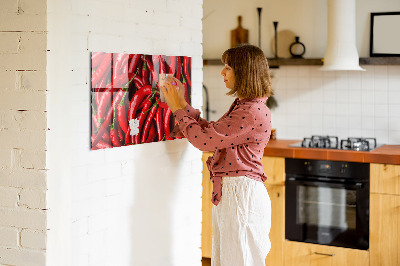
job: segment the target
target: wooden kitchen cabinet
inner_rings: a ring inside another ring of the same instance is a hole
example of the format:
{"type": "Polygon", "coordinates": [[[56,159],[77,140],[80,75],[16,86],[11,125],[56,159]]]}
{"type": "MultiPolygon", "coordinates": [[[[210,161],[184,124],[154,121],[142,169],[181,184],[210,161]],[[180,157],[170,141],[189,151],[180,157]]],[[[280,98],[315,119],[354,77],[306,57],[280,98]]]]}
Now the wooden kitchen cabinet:
{"type": "Polygon", "coordinates": [[[330,246],[312,244],[290,241],[286,240],[284,244],[285,248],[284,249],[285,256],[284,263],[285,266],[352,266],[365,266],[369,265],[369,255],[368,251],[353,249],[330,246]]]}
{"type": "Polygon", "coordinates": [[[202,257],[211,258],[212,252],[212,207],[213,205],[211,201],[212,191],[212,183],[210,180],[210,175],[206,163],[208,157],[214,154],[211,152],[204,152],[202,156],[203,166],[203,179],[202,184],[203,188],[202,197],[202,233],[201,238],[202,247],[201,245],[202,253],[202,257]]]}
{"type": "Polygon", "coordinates": [[[380,193],[385,194],[400,195],[400,165],[382,164],[378,164],[370,163],[370,189],[371,193],[380,193]]]}
{"type": "Polygon", "coordinates": [[[370,197],[370,256],[371,266],[395,266],[400,265],[400,196],[394,195],[377,194],[373,193],[370,197]]]}
{"type": "Polygon", "coordinates": [[[264,156],[262,159],[263,168],[268,178],[265,183],[271,202],[271,230],[269,235],[271,243],[271,249],[266,259],[266,266],[272,266],[283,265],[284,236],[285,234],[285,187],[284,188],[285,180],[285,158],[281,157],[276,157],[264,156]]]}
{"type": "Polygon", "coordinates": [[[389,266],[400,265],[400,183],[400,165],[378,164],[370,164],[371,170],[370,176],[371,182],[370,207],[370,266],[389,266]]]}
{"type": "Polygon", "coordinates": [[[285,214],[284,212],[285,208],[285,201],[284,203],[285,193],[284,195],[285,190],[284,186],[271,185],[265,184],[271,201],[271,228],[269,236],[271,243],[271,248],[266,258],[266,266],[272,266],[283,265],[283,254],[284,246],[285,224],[284,220],[285,214]]]}

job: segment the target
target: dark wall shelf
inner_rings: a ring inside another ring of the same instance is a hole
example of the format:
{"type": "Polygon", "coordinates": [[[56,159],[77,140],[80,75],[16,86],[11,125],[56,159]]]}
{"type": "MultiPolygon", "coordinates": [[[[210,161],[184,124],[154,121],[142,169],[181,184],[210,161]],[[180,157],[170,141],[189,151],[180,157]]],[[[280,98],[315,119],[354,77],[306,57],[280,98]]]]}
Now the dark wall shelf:
{"type": "MultiPolygon", "coordinates": [[[[323,65],[323,58],[279,58],[277,59],[273,58],[269,58],[268,61],[271,68],[276,68],[280,66],[297,65],[323,65]]],[[[360,65],[400,65],[400,57],[369,57],[367,58],[359,58],[360,65]]],[[[222,65],[221,59],[204,59],[203,62],[204,66],[211,65],[222,65]]]]}
{"type": "Polygon", "coordinates": [[[400,57],[368,57],[366,58],[360,58],[360,61],[359,61],[361,65],[400,65],[400,57]]]}

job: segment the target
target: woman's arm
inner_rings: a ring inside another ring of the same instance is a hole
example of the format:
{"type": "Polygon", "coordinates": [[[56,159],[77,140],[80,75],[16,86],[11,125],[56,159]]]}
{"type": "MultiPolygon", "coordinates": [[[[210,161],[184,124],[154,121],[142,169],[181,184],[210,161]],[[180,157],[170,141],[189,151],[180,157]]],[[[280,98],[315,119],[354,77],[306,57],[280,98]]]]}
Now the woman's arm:
{"type": "Polygon", "coordinates": [[[209,151],[217,149],[222,149],[232,147],[254,141],[256,141],[255,137],[257,132],[256,127],[263,126],[261,122],[259,126],[256,122],[254,116],[250,111],[241,109],[234,110],[227,116],[221,118],[218,122],[210,123],[207,126],[203,127],[194,119],[186,114],[181,108],[173,112],[176,119],[180,130],[183,134],[191,143],[194,146],[202,151],[209,151]]]}

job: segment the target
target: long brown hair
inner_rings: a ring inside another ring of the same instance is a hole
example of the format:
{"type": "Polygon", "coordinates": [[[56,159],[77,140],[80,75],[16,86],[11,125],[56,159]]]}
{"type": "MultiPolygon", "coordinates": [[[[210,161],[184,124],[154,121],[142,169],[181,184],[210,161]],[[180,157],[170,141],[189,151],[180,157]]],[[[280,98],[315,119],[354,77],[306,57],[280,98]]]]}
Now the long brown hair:
{"type": "Polygon", "coordinates": [[[246,44],[247,45],[242,45],[226,50],[222,55],[221,62],[228,65],[234,70],[235,80],[234,88],[229,91],[226,95],[232,95],[241,98],[248,98],[252,99],[262,97],[268,97],[274,94],[271,87],[271,81],[267,59],[261,49],[255,46],[246,44]]]}

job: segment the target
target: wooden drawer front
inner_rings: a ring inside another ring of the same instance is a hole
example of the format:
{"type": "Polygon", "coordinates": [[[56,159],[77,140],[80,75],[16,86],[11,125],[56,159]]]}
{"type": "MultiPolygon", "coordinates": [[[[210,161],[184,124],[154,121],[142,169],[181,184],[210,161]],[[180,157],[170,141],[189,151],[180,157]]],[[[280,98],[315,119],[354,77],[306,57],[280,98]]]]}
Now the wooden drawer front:
{"type": "Polygon", "coordinates": [[[280,185],[284,185],[285,181],[285,158],[281,157],[276,157],[264,156],[262,159],[263,168],[268,178],[267,179],[265,183],[267,184],[280,185]]]}
{"type": "Polygon", "coordinates": [[[389,194],[396,195],[400,195],[400,165],[380,164],[370,164],[370,178],[371,182],[370,187],[371,192],[376,193],[389,194]]]}
{"type": "Polygon", "coordinates": [[[287,266],[353,266],[365,266],[369,265],[369,255],[368,251],[359,250],[344,248],[319,245],[297,242],[289,241],[285,241],[285,249],[284,253],[285,261],[284,265],[287,266]]]}

